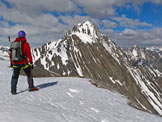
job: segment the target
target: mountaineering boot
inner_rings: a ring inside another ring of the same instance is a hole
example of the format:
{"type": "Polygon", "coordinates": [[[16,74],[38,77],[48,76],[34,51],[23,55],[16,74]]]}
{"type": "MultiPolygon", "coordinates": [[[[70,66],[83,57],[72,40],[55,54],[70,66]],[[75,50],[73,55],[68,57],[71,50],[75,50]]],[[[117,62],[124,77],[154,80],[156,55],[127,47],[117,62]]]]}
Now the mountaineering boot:
{"type": "Polygon", "coordinates": [[[11,94],[14,95],[16,95],[16,93],[17,95],[16,90],[11,90],[11,94]]]}
{"type": "Polygon", "coordinates": [[[28,89],[29,92],[34,91],[38,91],[38,88],[37,87],[33,87],[28,89]]]}

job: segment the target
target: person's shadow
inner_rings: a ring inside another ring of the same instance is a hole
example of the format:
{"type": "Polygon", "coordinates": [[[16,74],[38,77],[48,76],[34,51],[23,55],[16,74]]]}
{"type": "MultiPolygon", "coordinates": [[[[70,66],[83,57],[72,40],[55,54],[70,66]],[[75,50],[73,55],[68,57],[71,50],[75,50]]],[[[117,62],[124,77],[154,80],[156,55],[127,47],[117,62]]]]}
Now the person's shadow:
{"type": "MultiPolygon", "coordinates": [[[[39,90],[42,89],[49,87],[51,87],[57,84],[59,82],[57,81],[55,82],[44,83],[36,86],[39,90]]],[[[27,89],[17,92],[17,94],[22,93],[28,91],[28,89],[27,89]]]]}
{"type": "Polygon", "coordinates": [[[36,86],[37,88],[42,89],[49,87],[51,87],[57,84],[58,82],[57,80],[56,82],[44,83],[36,86]]]}

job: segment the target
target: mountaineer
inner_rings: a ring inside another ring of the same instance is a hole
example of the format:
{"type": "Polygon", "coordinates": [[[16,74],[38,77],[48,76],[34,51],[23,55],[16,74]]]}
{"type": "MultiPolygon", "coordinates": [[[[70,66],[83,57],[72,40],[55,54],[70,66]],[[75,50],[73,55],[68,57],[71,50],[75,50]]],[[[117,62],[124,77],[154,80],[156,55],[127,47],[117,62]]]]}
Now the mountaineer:
{"type": "Polygon", "coordinates": [[[34,86],[33,79],[32,75],[33,63],[31,52],[29,44],[26,39],[26,33],[23,31],[19,31],[18,34],[18,36],[15,41],[11,42],[9,53],[11,65],[13,68],[13,72],[11,82],[11,92],[13,95],[17,94],[17,85],[20,72],[20,71],[22,68],[27,76],[28,86],[29,86],[28,91],[37,91],[38,89],[38,88],[34,86]]]}

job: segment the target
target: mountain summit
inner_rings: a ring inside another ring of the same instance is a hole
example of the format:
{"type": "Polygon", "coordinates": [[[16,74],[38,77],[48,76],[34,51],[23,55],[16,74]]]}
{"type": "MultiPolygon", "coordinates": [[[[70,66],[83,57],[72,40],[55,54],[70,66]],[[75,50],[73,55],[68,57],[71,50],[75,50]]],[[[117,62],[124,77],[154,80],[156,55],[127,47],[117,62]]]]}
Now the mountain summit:
{"type": "Polygon", "coordinates": [[[82,24],[81,23],[75,26],[74,27],[72,30],[73,33],[77,34],[81,33],[79,34],[83,34],[91,36],[93,38],[97,38],[98,37],[100,33],[99,30],[96,25],[90,22],[91,21],[87,21],[82,24]]]}
{"type": "Polygon", "coordinates": [[[78,36],[81,40],[82,41],[85,43],[93,43],[98,40],[96,39],[99,39],[101,35],[100,31],[99,30],[96,25],[90,22],[91,21],[87,21],[81,24],[82,23],[80,23],[74,26],[73,29],[68,32],[65,36],[65,37],[69,36],[67,37],[74,35],[78,36]]]}
{"type": "Polygon", "coordinates": [[[133,66],[129,57],[126,53],[113,42],[110,38],[105,35],[101,34],[99,30],[95,25],[88,21],[77,25],[71,30],[61,39],[56,42],[50,42],[39,48],[36,48],[32,50],[35,68],[34,75],[37,76],[72,76],[83,77],[92,79],[91,82],[97,86],[113,90],[115,90],[124,95],[130,100],[129,104],[134,107],[138,109],[153,113],[156,113],[162,115],[162,98],[161,100],[162,93],[161,89],[160,80],[157,70],[155,70],[149,65],[142,65],[138,67],[133,66]]]}

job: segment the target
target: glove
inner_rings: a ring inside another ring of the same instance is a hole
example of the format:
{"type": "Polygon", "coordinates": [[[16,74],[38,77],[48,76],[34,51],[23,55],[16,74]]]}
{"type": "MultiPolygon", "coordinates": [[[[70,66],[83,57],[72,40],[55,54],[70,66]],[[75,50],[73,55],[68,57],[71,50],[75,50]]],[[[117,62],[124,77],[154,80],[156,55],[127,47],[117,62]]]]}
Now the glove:
{"type": "Polygon", "coordinates": [[[31,63],[29,63],[29,67],[33,69],[33,64],[31,63]]]}

